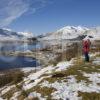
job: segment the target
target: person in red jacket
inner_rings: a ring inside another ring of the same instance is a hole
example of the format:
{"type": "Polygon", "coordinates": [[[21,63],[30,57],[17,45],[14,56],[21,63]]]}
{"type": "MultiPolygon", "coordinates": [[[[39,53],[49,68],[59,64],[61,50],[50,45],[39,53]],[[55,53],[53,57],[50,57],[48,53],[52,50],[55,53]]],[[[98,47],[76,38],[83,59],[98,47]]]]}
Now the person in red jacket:
{"type": "Polygon", "coordinates": [[[88,62],[89,62],[89,55],[90,47],[91,43],[89,39],[84,39],[83,42],[83,53],[85,57],[85,61],[88,62]]]}

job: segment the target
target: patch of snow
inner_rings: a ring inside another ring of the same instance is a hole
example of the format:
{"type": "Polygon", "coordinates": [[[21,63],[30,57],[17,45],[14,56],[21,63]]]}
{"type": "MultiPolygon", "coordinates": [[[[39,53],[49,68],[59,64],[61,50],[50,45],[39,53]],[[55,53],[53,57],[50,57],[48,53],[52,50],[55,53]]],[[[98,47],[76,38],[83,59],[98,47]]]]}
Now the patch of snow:
{"type": "Polygon", "coordinates": [[[40,100],[47,100],[44,98],[42,98],[41,94],[36,92],[33,92],[28,95],[28,99],[31,100],[35,97],[36,97],[40,100]]]}
{"type": "Polygon", "coordinates": [[[73,65],[72,62],[73,64],[73,60],[69,61],[67,61],[58,63],[56,67],[56,71],[60,71],[64,70],[68,68],[72,65],[73,65]]]}
{"type": "Polygon", "coordinates": [[[6,93],[10,90],[16,86],[14,85],[10,86],[8,86],[8,87],[1,91],[0,95],[2,95],[6,93]]]}
{"type": "Polygon", "coordinates": [[[39,71],[35,73],[30,74],[27,78],[24,78],[25,84],[24,82],[23,89],[25,89],[26,90],[32,88],[33,87],[43,79],[45,77],[39,78],[39,77],[49,70],[50,70],[54,67],[51,66],[47,66],[49,67],[44,68],[39,71]],[[33,82],[30,81],[35,81],[33,82]]]}
{"type": "Polygon", "coordinates": [[[95,60],[91,63],[98,65],[100,65],[100,57],[96,57],[96,59],[93,59],[95,60]]]}
{"type": "Polygon", "coordinates": [[[20,92],[15,92],[11,98],[9,99],[12,100],[18,100],[17,97],[22,93],[20,92]]]}
{"type": "Polygon", "coordinates": [[[94,84],[100,83],[100,73],[94,73],[90,74],[84,73],[83,74],[86,78],[87,76],[89,80],[92,81],[93,85],[94,84]]]}
{"type": "Polygon", "coordinates": [[[19,69],[25,73],[36,70],[40,70],[42,68],[39,66],[37,67],[33,67],[21,68],[19,69]]]}
{"type": "Polygon", "coordinates": [[[52,99],[60,99],[67,100],[65,99],[74,100],[80,100],[83,98],[79,97],[78,96],[78,91],[85,92],[90,92],[88,93],[95,92],[100,93],[100,87],[98,85],[92,84],[87,85],[85,82],[86,81],[82,81],[79,83],[78,84],[74,76],[69,76],[68,81],[66,78],[67,82],[64,82],[63,79],[60,83],[56,81],[56,82],[50,84],[50,83],[46,81],[46,82],[41,83],[41,87],[47,87],[51,88],[52,87],[56,89],[57,91],[54,92],[50,95],[52,95],[52,99]]]}
{"type": "Polygon", "coordinates": [[[32,80],[38,79],[38,78],[46,72],[53,69],[53,68],[52,64],[51,66],[46,67],[35,73],[28,76],[29,79],[32,80]]]}
{"type": "Polygon", "coordinates": [[[28,68],[21,68],[21,72],[22,71],[25,73],[29,72],[35,69],[31,67],[26,67],[28,68]]]}
{"type": "Polygon", "coordinates": [[[55,71],[61,71],[69,67],[72,65],[73,60],[70,61],[66,61],[66,62],[61,62],[57,64],[57,66],[50,65],[50,66],[46,67],[36,72],[36,73],[33,73],[29,75],[28,77],[24,78],[24,81],[25,82],[23,86],[23,89],[27,90],[27,89],[29,89],[35,86],[36,84],[39,83],[41,80],[43,80],[44,78],[46,78],[46,77],[50,77],[50,76],[44,76],[44,77],[41,77],[43,74],[49,74],[52,73],[53,70],[55,70],[55,71]],[[33,82],[31,82],[32,80],[33,82]],[[40,77],[41,77],[41,78],[40,77]]]}
{"type": "Polygon", "coordinates": [[[5,99],[2,99],[0,96],[0,100],[3,100],[5,99]]]}
{"type": "MultiPolygon", "coordinates": [[[[28,82],[24,83],[23,88],[25,90],[31,89],[32,88],[38,84],[39,82],[45,78],[51,77],[49,76],[45,77],[47,76],[43,77],[42,77],[32,81],[34,81],[35,82],[31,82],[32,80],[30,82],[31,83],[25,84],[28,82]]],[[[28,79],[28,81],[29,81],[29,80],[28,79]]]]}

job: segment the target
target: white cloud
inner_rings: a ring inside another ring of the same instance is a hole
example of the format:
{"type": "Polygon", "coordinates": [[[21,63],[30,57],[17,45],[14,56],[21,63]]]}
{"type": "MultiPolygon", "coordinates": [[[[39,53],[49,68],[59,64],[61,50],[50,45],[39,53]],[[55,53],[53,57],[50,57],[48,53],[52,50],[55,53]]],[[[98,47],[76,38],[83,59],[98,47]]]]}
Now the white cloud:
{"type": "Polygon", "coordinates": [[[47,4],[49,0],[0,0],[0,27],[4,27],[9,25],[11,23],[16,19],[18,18],[27,12],[32,14],[33,13],[37,10],[43,7],[47,4]]]}

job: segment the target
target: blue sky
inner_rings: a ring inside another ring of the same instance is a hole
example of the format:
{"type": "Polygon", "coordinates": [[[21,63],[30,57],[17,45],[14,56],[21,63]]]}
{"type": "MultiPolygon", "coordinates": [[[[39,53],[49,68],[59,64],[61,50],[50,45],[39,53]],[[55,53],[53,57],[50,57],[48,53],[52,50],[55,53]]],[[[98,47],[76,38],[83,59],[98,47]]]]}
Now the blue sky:
{"type": "Polygon", "coordinates": [[[1,28],[6,27],[4,28],[9,28],[15,31],[31,32],[34,34],[40,34],[55,31],[58,29],[68,25],[78,26],[78,25],[90,27],[99,26],[100,24],[100,0],[0,0],[0,26],[1,28]]]}

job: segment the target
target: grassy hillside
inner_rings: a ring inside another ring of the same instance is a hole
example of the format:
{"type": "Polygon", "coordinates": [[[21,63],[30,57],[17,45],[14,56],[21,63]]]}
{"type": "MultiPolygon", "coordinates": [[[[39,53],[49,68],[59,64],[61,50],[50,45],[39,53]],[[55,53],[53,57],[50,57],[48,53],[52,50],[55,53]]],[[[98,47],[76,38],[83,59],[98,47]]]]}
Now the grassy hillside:
{"type": "Polygon", "coordinates": [[[92,46],[90,54],[90,63],[84,62],[84,57],[82,56],[82,52],[78,52],[82,49],[81,48],[77,48],[77,46],[73,45],[73,49],[68,49],[68,50],[63,52],[56,58],[54,62],[49,62],[51,63],[47,66],[35,72],[36,71],[33,71],[26,73],[22,80],[21,79],[18,83],[8,84],[8,85],[1,88],[0,89],[0,97],[4,99],[11,100],[16,100],[14,99],[21,100],[100,100],[100,46],[96,40],[95,44],[92,44],[92,46]]]}

